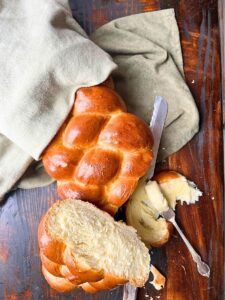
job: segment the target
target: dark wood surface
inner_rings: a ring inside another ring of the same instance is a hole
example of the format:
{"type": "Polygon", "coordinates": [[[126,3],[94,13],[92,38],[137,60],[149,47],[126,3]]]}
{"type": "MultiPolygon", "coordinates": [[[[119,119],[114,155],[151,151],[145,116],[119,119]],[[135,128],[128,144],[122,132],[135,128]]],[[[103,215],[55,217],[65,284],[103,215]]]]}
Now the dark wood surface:
{"type": "MultiPolygon", "coordinates": [[[[186,80],[196,100],[200,112],[201,120],[200,131],[189,144],[158,167],[163,169],[168,168],[179,171],[198,184],[204,195],[198,204],[190,206],[178,206],[177,213],[177,219],[191,242],[211,268],[211,279],[204,278],[197,274],[196,268],[185,246],[176,232],[170,242],[164,247],[153,251],[153,261],[167,278],[167,283],[165,289],[157,293],[148,282],[146,287],[138,291],[138,299],[197,300],[217,300],[224,299],[224,282],[223,191],[223,125],[221,91],[222,87],[220,57],[218,10],[217,1],[211,0],[135,0],[92,0],[73,0],[71,4],[74,16],[87,32],[89,33],[108,21],[119,17],[139,12],[156,10],[171,7],[175,8],[182,42],[186,80]]],[[[36,232],[39,221],[42,215],[57,198],[54,183],[51,187],[35,189],[29,191],[19,190],[10,194],[0,207],[0,299],[10,300],[19,299],[53,299],[116,300],[122,299],[123,288],[121,287],[110,292],[104,292],[91,296],[78,290],[70,295],[60,295],[49,288],[41,274],[36,232]]],[[[224,32],[224,1],[220,0],[219,16],[222,25],[221,38],[224,32]]],[[[220,46],[224,55],[224,46],[220,46]]]]}

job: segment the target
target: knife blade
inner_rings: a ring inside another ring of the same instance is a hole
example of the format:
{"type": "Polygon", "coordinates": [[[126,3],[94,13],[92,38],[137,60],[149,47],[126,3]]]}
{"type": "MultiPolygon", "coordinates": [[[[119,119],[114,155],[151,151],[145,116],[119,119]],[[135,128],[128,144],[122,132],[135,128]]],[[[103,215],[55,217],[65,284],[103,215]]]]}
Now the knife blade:
{"type": "MultiPolygon", "coordinates": [[[[154,100],[154,105],[152,117],[150,123],[150,127],[153,137],[154,142],[153,149],[153,159],[151,163],[151,166],[146,176],[147,179],[151,179],[153,177],[155,168],[158,151],[162,134],[167,114],[168,110],[168,105],[165,99],[161,96],[156,96],[154,100]]],[[[125,286],[124,284],[123,295],[123,300],[136,300],[137,298],[137,293],[138,289],[130,284],[126,284],[125,286]]]]}
{"type": "Polygon", "coordinates": [[[150,128],[152,133],[154,142],[153,149],[153,159],[151,163],[151,166],[147,174],[147,178],[150,179],[153,177],[157,158],[158,151],[162,134],[167,114],[168,110],[168,105],[166,101],[163,97],[159,96],[156,96],[155,98],[153,112],[150,124],[150,128]]]}

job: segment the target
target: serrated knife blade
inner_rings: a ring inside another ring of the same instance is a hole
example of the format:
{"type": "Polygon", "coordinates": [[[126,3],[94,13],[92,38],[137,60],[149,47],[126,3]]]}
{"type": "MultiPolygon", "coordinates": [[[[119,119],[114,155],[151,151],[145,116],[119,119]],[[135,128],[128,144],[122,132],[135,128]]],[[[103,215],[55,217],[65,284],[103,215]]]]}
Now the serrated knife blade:
{"type": "Polygon", "coordinates": [[[155,99],[153,112],[150,124],[150,128],[152,133],[154,142],[153,149],[153,160],[152,160],[150,169],[147,174],[147,178],[150,179],[153,177],[157,158],[158,151],[162,134],[167,115],[168,109],[168,105],[166,101],[163,97],[159,96],[156,96],[155,99]]]}
{"type": "MultiPolygon", "coordinates": [[[[152,117],[150,123],[150,127],[153,137],[154,141],[153,150],[153,158],[150,169],[149,170],[146,176],[149,180],[153,177],[155,168],[158,151],[162,134],[167,114],[168,110],[168,105],[166,100],[161,96],[156,96],[154,100],[154,105],[152,117]]],[[[126,284],[125,286],[124,284],[123,295],[123,300],[136,300],[137,298],[137,293],[138,289],[130,284],[126,284]]]]}

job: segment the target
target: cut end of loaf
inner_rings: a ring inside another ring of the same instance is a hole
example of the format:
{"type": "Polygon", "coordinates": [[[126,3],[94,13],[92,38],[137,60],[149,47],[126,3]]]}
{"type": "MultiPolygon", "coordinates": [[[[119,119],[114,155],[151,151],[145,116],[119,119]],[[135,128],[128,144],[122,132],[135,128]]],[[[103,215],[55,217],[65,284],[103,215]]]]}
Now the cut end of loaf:
{"type": "Polygon", "coordinates": [[[45,229],[51,240],[63,241],[70,251],[76,262],[87,269],[102,270],[107,274],[120,278],[136,286],[143,286],[148,279],[150,267],[150,258],[148,250],[138,237],[134,229],[123,223],[115,222],[113,218],[106,213],[100,210],[93,205],[79,200],[69,199],[59,201],[50,208],[45,217],[45,229]]]}

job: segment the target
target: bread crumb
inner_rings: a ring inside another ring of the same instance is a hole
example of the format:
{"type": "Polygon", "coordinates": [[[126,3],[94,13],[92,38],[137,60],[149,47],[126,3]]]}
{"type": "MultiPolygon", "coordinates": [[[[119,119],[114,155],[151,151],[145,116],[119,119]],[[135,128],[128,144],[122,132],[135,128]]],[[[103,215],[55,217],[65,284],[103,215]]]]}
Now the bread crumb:
{"type": "Polygon", "coordinates": [[[186,270],[184,266],[182,265],[181,266],[183,269],[186,277],[186,270]]]}
{"type": "Polygon", "coordinates": [[[166,280],[164,276],[152,265],[151,264],[150,272],[151,272],[153,276],[153,280],[149,282],[154,286],[154,287],[156,290],[160,290],[164,288],[166,280]]]}
{"type": "Polygon", "coordinates": [[[214,198],[216,197],[211,197],[212,200],[216,199],[214,198]]]}
{"type": "Polygon", "coordinates": [[[195,83],[195,80],[192,80],[191,83],[195,83]]]}

